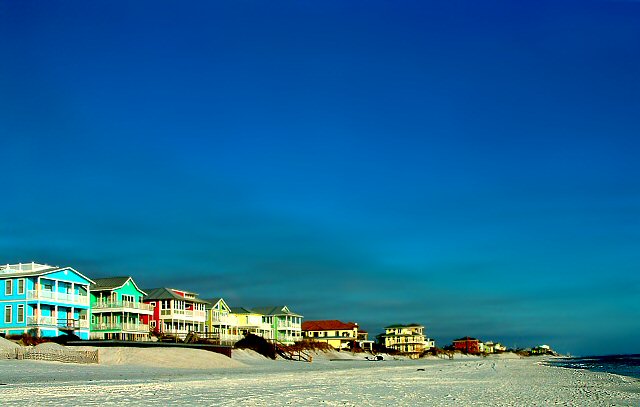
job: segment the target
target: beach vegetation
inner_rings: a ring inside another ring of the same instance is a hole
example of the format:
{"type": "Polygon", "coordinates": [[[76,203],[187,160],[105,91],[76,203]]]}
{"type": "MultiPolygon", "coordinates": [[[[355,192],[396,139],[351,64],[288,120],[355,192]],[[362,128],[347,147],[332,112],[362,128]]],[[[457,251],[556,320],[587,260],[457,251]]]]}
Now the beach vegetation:
{"type": "Polygon", "coordinates": [[[250,349],[268,358],[272,359],[276,359],[276,351],[275,346],[264,338],[255,334],[247,333],[244,338],[238,341],[234,346],[234,348],[239,349],[250,349]]]}

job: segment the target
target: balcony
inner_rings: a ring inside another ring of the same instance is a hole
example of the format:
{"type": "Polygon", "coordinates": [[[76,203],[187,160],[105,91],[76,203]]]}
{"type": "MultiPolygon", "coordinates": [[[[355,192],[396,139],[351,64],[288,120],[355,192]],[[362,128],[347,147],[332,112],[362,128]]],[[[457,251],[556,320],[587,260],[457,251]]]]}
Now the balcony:
{"type": "Polygon", "coordinates": [[[102,301],[97,301],[91,304],[92,310],[95,311],[120,311],[131,310],[139,312],[137,313],[151,314],[154,308],[152,305],[144,303],[127,301],[118,301],[104,300],[102,301]]]}
{"type": "Polygon", "coordinates": [[[301,330],[301,324],[296,324],[289,322],[278,322],[278,329],[286,329],[297,330],[301,330]]]}
{"type": "Polygon", "coordinates": [[[162,319],[178,319],[198,321],[202,322],[206,321],[206,311],[190,310],[168,309],[164,309],[159,312],[162,319]]]}
{"type": "Polygon", "coordinates": [[[127,323],[94,323],[90,325],[92,331],[111,331],[128,332],[145,333],[149,333],[149,325],[145,324],[127,323]]]}
{"type": "Polygon", "coordinates": [[[48,326],[66,329],[73,329],[88,328],[89,326],[88,320],[84,319],[59,319],[55,317],[49,316],[42,316],[36,317],[30,316],[32,317],[27,317],[27,326],[48,326]]]}
{"type": "Polygon", "coordinates": [[[237,320],[233,317],[229,315],[212,314],[211,317],[211,322],[218,325],[235,325],[237,320]]]}
{"type": "Polygon", "coordinates": [[[57,292],[49,290],[27,290],[27,300],[35,300],[53,302],[61,302],[61,303],[78,305],[89,306],[89,296],[85,295],[66,293],[57,292]]]}

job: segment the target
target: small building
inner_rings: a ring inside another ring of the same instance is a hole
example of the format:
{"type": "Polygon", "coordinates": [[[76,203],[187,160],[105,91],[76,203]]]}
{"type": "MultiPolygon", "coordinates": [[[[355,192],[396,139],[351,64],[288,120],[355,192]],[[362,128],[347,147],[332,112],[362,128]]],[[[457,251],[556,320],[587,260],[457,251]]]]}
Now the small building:
{"type": "Polygon", "coordinates": [[[358,328],[357,338],[357,342],[361,349],[372,351],[373,351],[373,345],[374,341],[373,340],[369,340],[368,336],[368,332],[364,329],[358,328]]]}
{"type": "Polygon", "coordinates": [[[71,267],[60,267],[32,262],[28,263],[8,264],[0,267],[0,301],[2,305],[2,316],[0,320],[0,333],[9,334],[20,334],[27,333],[39,337],[54,337],[66,333],[72,333],[83,339],[89,339],[89,311],[90,305],[89,288],[93,281],[71,267]]]}
{"type": "Polygon", "coordinates": [[[493,341],[486,341],[485,343],[484,341],[483,352],[483,353],[487,353],[490,354],[495,353],[495,345],[493,341]]]}
{"type": "Polygon", "coordinates": [[[490,341],[486,341],[480,349],[481,352],[489,354],[498,353],[506,351],[506,347],[497,342],[490,341]]]}
{"type": "Polygon", "coordinates": [[[531,349],[530,353],[533,355],[557,355],[557,353],[551,349],[552,348],[548,345],[540,345],[531,349]]]}
{"type": "Polygon", "coordinates": [[[146,294],[143,299],[144,302],[153,306],[153,312],[151,316],[144,316],[144,323],[148,323],[151,331],[161,334],[172,335],[184,340],[189,333],[194,333],[199,334],[204,332],[207,319],[206,310],[205,306],[207,302],[197,297],[197,293],[177,289],[162,287],[163,288],[145,289],[146,294]]]}
{"type": "Polygon", "coordinates": [[[417,324],[410,324],[406,325],[402,324],[396,324],[385,327],[385,334],[383,335],[385,347],[395,350],[401,354],[407,355],[412,358],[418,358],[424,351],[428,350],[427,345],[432,342],[431,340],[427,341],[424,334],[424,326],[417,324]]]}
{"type": "Polygon", "coordinates": [[[304,321],[301,328],[303,338],[326,343],[338,350],[352,348],[359,338],[358,324],[351,322],[342,322],[338,320],[315,320],[313,321],[304,321]]]}
{"type": "Polygon", "coordinates": [[[465,337],[453,340],[453,345],[454,349],[465,353],[476,354],[481,353],[480,348],[480,342],[478,339],[467,336],[465,337]]]}
{"type": "Polygon", "coordinates": [[[90,287],[91,293],[91,339],[109,339],[142,341],[149,340],[150,334],[149,325],[143,322],[145,317],[149,318],[153,313],[153,306],[142,301],[146,293],[138,288],[134,280],[130,276],[120,277],[102,278],[96,279],[90,287]]]}

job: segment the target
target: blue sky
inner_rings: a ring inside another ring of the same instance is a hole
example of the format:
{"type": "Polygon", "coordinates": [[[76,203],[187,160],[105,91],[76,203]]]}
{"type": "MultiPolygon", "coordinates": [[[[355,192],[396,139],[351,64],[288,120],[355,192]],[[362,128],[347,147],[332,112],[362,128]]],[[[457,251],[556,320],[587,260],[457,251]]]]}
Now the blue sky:
{"type": "Polygon", "coordinates": [[[309,319],[355,320],[374,334],[391,322],[421,322],[441,346],[464,334],[519,347],[545,343],[572,354],[640,353],[639,346],[627,340],[640,334],[640,161],[638,157],[640,126],[640,3],[631,1],[441,2],[334,1],[234,2],[37,3],[0,1],[0,148],[4,170],[0,174],[0,256],[4,262],[35,261],[72,266],[93,277],[130,274],[143,286],[169,286],[193,290],[204,296],[222,296],[232,305],[255,306],[283,302],[309,319]]]}

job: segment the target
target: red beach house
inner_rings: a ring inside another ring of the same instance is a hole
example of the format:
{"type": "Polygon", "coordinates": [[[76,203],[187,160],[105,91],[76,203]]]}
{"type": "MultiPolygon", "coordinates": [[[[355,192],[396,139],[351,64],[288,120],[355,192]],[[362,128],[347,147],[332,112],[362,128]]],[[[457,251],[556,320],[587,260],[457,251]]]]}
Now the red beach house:
{"type": "Polygon", "coordinates": [[[453,340],[453,345],[454,349],[464,352],[473,354],[480,353],[480,348],[479,344],[480,342],[478,339],[467,336],[459,339],[453,340]]]}

